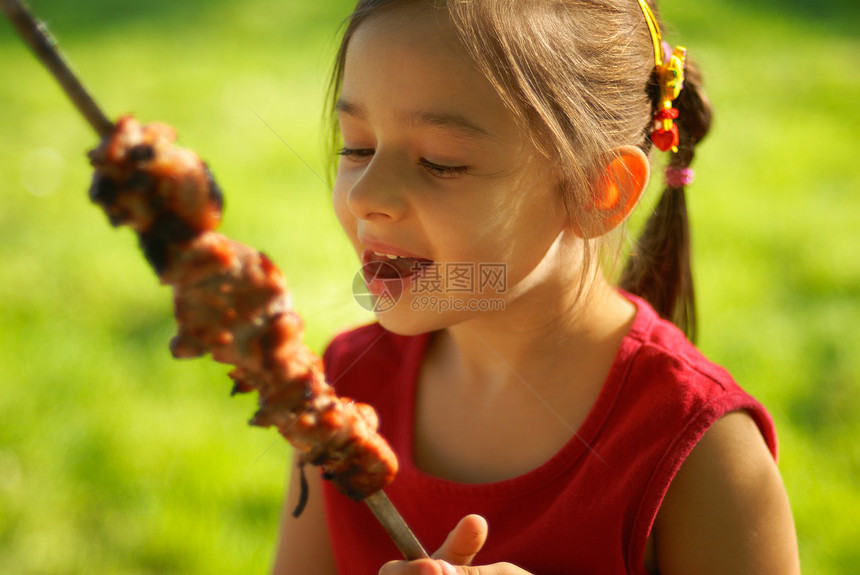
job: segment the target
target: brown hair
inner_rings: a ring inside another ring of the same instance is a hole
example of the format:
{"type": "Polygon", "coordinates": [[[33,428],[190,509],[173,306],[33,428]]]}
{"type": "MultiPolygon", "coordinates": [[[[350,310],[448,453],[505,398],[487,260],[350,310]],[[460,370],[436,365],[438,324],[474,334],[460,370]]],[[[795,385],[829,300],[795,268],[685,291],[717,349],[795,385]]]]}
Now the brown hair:
{"type": "MultiPolygon", "coordinates": [[[[447,10],[466,50],[538,149],[549,158],[558,159],[559,185],[570,215],[579,229],[599,229],[584,218],[600,217],[596,210],[586,210],[614,149],[631,144],[650,151],[649,133],[659,96],[654,74],[654,50],[647,24],[637,0],[360,0],[348,21],[334,67],[329,90],[332,152],[339,144],[335,104],[340,94],[349,40],[362,22],[380,9],[418,1],[447,10]]],[[[689,268],[689,243],[683,189],[667,189],[622,275],[621,287],[646,298],[662,316],[677,322],[692,338],[694,325],[693,292],[689,268]]],[[[688,79],[678,101],[680,141],[679,152],[671,158],[674,166],[689,166],[695,144],[707,131],[710,115],[706,101],[699,93],[699,78],[694,66],[688,65],[688,79]],[[688,117],[695,108],[697,118],[688,117]]],[[[587,251],[597,238],[584,238],[587,251]]]]}
{"type": "MultiPolygon", "coordinates": [[[[696,337],[695,294],[691,269],[690,236],[684,185],[671,186],[667,183],[663,193],[628,260],[619,282],[621,287],[646,299],[662,317],[669,319],[682,329],[692,342],[696,337]]],[[[674,105],[679,111],[679,118],[675,121],[679,130],[678,152],[671,155],[669,166],[673,169],[681,169],[689,167],[693,159],[696,145],[708,132],[711,122],[711,107],[702,89],[701,76],[696,63],[687,59],[684,87],[674,105]]],[[[659,89],[653,88],[655,106],[659,99],[659,89]]]]}

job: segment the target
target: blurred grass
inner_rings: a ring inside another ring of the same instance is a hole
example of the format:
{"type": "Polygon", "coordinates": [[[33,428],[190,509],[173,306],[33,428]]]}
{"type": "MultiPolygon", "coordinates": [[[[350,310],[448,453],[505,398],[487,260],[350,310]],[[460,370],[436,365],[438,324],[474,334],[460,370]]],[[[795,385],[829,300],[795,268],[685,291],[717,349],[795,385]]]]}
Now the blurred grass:
{"type": "MultiPolygon", "coordinates": [[[[26,575],[77,573],[265,573],[274,543],[288,450],[275,433],[246,427],[253,399],[229,399],[224,367],[208,360],[176,362],[165,349],[173,330],[168,291],[157,285],[127,230],[115,231],[86,199],[89,176],[84,154],[96,139],[5,23],[0,21],[0,367],[6,379],[0,386],[0,572],[26,575]]],[[[860,120],[860,46],[857,3],[750,0],[739,2],[664,0],[669,41],[685,43],[704,69],[717,115],[713,133],[697,159],[697,182],[690,191],[701,318],[701,346],[769,407],[781,433],[781,466],[795,512],[806,574],[850,573],[859,565],[860,387],[860,277],[857,215],[860,211],[860,169],[854,157],[860,120]]],[[[227,196],[224,232],[267,252],[284,269],[308,326],[308,342],[319,351],[332,333],[365,319],[349,294],[355,261],[330,212],[319,133],[323,91],[337,25],[349,10],[351,1],[283,2],[272,0],[225,1],[31,0],[31,5],[50,25],[79,72],[111,116],[127,112],[176,125],[182,142],[208,160],[227,196]]]]}

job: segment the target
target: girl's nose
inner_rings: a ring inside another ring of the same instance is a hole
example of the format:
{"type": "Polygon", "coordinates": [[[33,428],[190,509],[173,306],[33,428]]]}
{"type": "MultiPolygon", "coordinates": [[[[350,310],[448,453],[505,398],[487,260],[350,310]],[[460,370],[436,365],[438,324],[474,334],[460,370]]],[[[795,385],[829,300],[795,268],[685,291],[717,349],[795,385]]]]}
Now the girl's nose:
{"type": "Polygon", "coordinates": [[[407,205],[405,194],[405,178],[401,177],[395,166],[386,166],[377,155],[370,163],[349,189],[347,193],[346,201],[350,210],[357,218],[367,220],[389,220],[396,221],[402,218],[406,211],[407,205]]]}

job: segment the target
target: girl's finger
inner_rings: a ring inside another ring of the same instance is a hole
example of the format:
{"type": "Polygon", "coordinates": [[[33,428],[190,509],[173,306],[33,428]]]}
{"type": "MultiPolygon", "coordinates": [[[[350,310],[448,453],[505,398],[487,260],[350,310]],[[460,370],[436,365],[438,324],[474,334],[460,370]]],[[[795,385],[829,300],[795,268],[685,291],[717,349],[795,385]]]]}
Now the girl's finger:
{"type": "Polygon", "coordinates": [[[472,514],[465,517],[459,521],[457,525],[448,535],[441,547],[433,554],[434,558],[443,560],[455,565],[470,565],[475,556],[483,546],[487,538],[488,530],[487,522],[482,516],[472,514]]]}

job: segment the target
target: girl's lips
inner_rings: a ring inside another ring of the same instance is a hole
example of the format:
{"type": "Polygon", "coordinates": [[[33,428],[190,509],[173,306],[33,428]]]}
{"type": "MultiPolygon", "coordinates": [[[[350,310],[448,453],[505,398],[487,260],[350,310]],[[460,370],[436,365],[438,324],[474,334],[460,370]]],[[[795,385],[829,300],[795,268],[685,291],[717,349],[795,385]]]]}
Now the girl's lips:
{"type": "Polygon", "coordinates": [[[378,255],[374,250],[366,249],[362,254],[362,271],[365,283],[371,294],[380,297],[384,295],[399,299],[406,284],[411,283],[421,276],[426,268],[433,263],[430,259],[407,257],[399,257],[392,259],[384,255],[378,255]]]}

